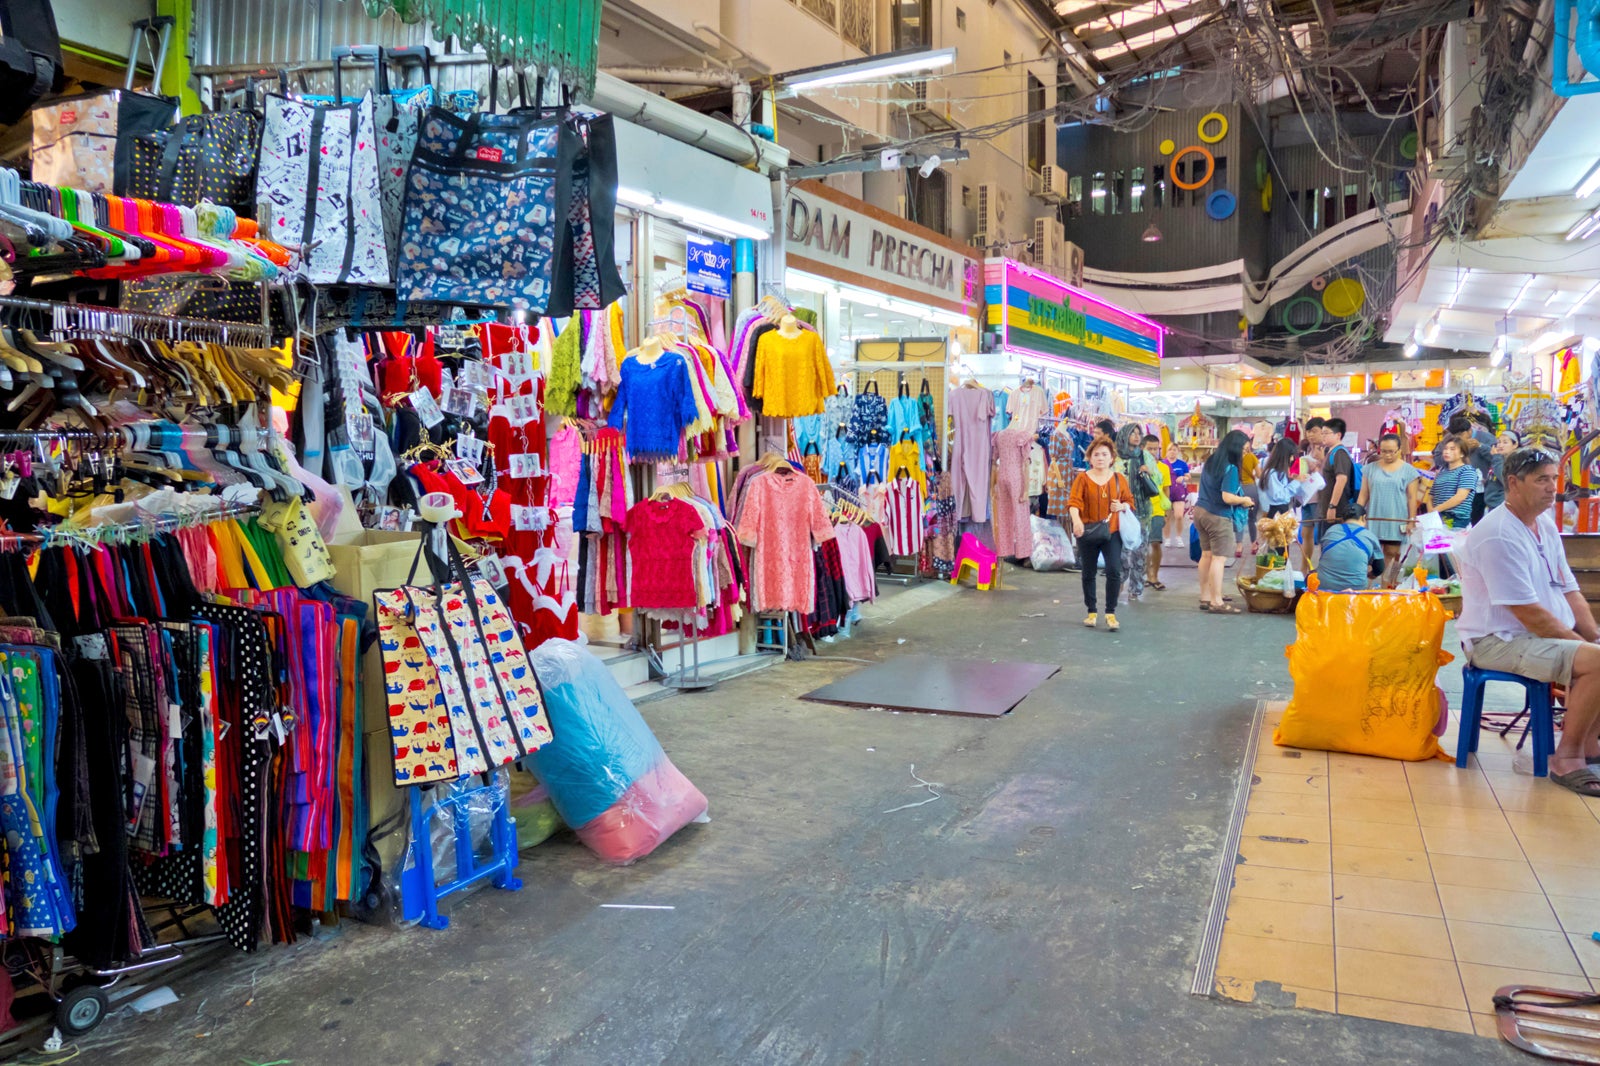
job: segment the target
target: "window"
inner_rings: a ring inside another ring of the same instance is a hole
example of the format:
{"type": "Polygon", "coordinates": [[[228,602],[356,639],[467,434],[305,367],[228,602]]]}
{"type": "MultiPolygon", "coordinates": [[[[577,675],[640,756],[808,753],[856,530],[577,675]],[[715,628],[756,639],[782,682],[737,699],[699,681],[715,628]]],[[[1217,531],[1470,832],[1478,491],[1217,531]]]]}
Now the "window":
{"type": "Polygon", "coordinates": [[[1131,170],[1130,175],[1131,180],[1129,192],[1128,209],[1129,213],[1140,213],[1144,208],[1145,195],[1147,191],[1145,183],[1145,169],[1141,167],[1136,167],[1131,170]]]}
{"type": "Polygon", "coordinates": [[[943,234],[949,235],[947,203],[948,199],[948,173],[943,170],[937,170],[927,178],[922,177],[917,169],[907,170],[908,194],[908,212],[910,220],[943,234]]]}
{"type": "Polygon", "coordinates": [[[1165,206],[1166,192],[1166,169],[1164,165],[1154,165],[1152,169],[1152,190],[1151,203],[1153,208],[1160,208],[1165,206]]]}
{"type": "Polygon", "coordinates": [[[1320,228],[1333,226],[1337,221],[1337,201],[1332,188],[1325,186],[1322,190],[1322,206],[1320,224],[1320,228]]]}
{"type": "Polygon", "coordinates": [[[877,50],[874,46],[874,33],[875,9],[871,0],[790,0],[795,4],[833,29],[844,40],[868,55],[874,54],[877,50]]]}
{"type": "Polygon", "coordinates": [[[956,25],[958,29],[965,30],[966,26],[966,14],[964,10],[958,7],[956,10],[956,25]]]}
{"type": "Polygon", "coordinates": [[[1091,210],[1093,214],[1102,215],[1107,214],[1107,199],[1108,193],[1106,176],[1104,172],[1095,172],[1091,179],[1091,210]]]}
{"type": "MultiPolygon", "coordinates": [[[[1214,172],[1212,181],[1202,190],[1197,190],[1195,203],[1203,203],[1212,191],[1228,189],[1227,172],[1227,158],[1223,156],[1214,156],[1214,172]]],[[[1198,172],[1203,175],[1204,171],[1202,167],[1198,172]]]]}
{"type": "Polygon", "coordinates": [[[1084,213],[1083,196],[1083,180],[1081,175],[1074,175],[1069,178],[1069,187],[1066,208],[1066,218],[1071,219],[1081,218],[1084,213]]]}
{"type": "Polygon", "coordinates": [[[1314,233],[1319,227],[1320,212],[1319,214],[1320,199],[1316,189],[1308,189],[1303,191],[1301,200],[1302,212],[1302,217],[1308,230],[1314,233]]]}
{"type": "Polygon", "coordinates": [[[1349,183],[1344,186],[1344,213],[1343,217],[1347,220],[1359,214],[1361,209],[1359,205],[1360,198],[1359,194],[1360,188],[1358,183],[1349,183]]]}
{"type": "Polygon", "coordinates": [[[1035,173],[1041,172],[1047,161],[1047,133],[1048,119],[1041,114],[1048,108],[1044,83],[1030,72],[1026,75],[1027,89],[1027,113],[1042,116],[1027,124],[1027,166],[1035,173]]]}
{"type": "Polygon", "coordinates": [[[1172,162],[1172,172],[1173,184],[1171,188],[1169,206],[1176,208],[1184,207],[1186,190],[1180,188],[1177,183],[1181,182],[1186,184],[1190,182],[1189,172],[1191,161],[1187,159],[1180,159],[1172,162]]]}
{"type": "Polygon", "coordinates": [[[891,0],[891,18],[892,50],[927,48],[931,40],[930,8],[931,0],[891,0]]]}
{"type": "Polygon", "coordinates": [[[972,191],[970,186],[964,185],[961,188],[961,204],[963,208],[968,209],[972,208],[972,191]]]}
{"type": "Polygon", "coordinates": [[[1113,173],[1110,185],[1111,193],[1109,199],[1109,214],[1117,214],[1121,213],[1126,202],[1126,185],[1123,171],[1119,170],[1113,173]]]}

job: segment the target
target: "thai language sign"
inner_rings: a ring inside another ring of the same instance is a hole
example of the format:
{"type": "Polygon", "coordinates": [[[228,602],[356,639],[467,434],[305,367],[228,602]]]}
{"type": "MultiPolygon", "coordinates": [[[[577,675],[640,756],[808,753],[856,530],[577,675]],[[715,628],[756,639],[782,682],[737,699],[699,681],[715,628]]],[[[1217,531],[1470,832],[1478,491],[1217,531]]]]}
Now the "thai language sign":
{"type": "Polygon", "coordinates": [[[1159,383],[1163,328],[1147,318],[1122,310],[1064,282],[1012,260],[990,259],[985,264],[987,328],[998,333],[1001,348],[1019,353],[1038,355],[1112,377],[1139,383],[1159,383]]]}

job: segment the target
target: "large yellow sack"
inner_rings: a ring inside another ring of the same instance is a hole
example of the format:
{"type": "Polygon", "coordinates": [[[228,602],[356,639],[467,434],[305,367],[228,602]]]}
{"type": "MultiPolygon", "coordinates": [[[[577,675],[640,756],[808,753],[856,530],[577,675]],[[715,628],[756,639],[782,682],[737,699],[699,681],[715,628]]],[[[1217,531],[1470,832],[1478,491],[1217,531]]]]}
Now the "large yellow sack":
{"type": "Polygon", "coordinates": [[[1434,730],[1440,718],[1441,702],[1436,683],[1437,669],[1454,658],[1441,649],[1447,613],[1437,596],[1423,592],[1330,593],[1313,589],[1301,597],[1296,610],[1296,641],[1286,649],[1294,692],[1274,736],[1277,745],[1364,754],[1417,762],[1442,756],[1434,730]]]}

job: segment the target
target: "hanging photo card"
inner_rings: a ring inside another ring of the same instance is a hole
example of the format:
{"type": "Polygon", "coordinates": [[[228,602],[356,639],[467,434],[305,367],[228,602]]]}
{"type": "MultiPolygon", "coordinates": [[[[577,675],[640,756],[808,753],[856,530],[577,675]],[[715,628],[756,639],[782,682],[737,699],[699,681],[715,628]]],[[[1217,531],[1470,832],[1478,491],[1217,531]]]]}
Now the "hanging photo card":
{"type": "Polygon", "coordinates": [[[415,412],[426,427],[432,428],[443,422],[444,416],[431,392],[426,388],[420,388],[409,394],[408,398],[415,412]]]}
{"type": "Polygon", "coordinates": [[[484,454],[484,442],[470,432],[463,432],[456,437],[455,448],[457,456],[476,467],[480,465],[484,454]]]}

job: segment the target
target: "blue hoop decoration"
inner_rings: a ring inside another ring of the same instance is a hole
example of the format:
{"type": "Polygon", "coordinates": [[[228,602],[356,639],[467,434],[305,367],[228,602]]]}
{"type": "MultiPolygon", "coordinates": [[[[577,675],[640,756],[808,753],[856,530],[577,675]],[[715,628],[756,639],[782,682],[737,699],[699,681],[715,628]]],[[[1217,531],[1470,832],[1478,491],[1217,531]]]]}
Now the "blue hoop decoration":
{"type": "Polygon", "coordinates": [[[1237,202],[1235,195],[1228,190],[1219,190],[1210,194],[1206,200],[1206,210],[1209,217],[1214,220],[1224,220],[1232,216],[1236,210],[1237,202]]]}

